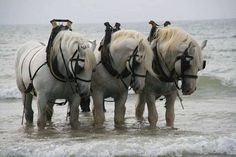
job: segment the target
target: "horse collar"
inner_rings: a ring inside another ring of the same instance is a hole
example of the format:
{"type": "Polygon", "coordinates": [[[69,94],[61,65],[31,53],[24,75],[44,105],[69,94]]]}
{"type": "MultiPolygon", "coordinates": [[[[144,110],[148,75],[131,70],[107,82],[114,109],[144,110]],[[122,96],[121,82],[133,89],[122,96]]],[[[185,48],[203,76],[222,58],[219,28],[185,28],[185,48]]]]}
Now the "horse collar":
{"type": "Polygon", "coordinates": [[[163,58],[163,57],[160,52],[157,51],[157,47],[156,46],[153,48],[154,56],[155,56],[153,62],[153,69],[156,74],[159,75],[159,79],[162,81],[167,82],[173,82],[175,81],[174,72],[170,72],[163,58]]]}

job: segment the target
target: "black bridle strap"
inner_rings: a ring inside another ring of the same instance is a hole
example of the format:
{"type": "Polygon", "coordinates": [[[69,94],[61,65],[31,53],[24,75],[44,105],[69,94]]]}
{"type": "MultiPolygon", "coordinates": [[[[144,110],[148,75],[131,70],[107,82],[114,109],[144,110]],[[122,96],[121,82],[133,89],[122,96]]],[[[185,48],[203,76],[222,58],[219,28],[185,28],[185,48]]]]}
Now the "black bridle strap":
{"type": "MultiPolygon", "coordinates": [[[[82,81],[85,82],[91,82],[91,79],[89,80],[84,79],[77,77],[76,76],[74,73],[75,76],[73,77],[74,76],[70,77],[70,73],[68,68],[67,68],[65,59],[62,51],[61,44],[60,42],[60,52],[63,60],[64,66],[66,70],[68,80],[67,78],[68,83],[69,82],[72,82],[69,80],[71,80],[77,83],[76,80],[82,81]]],[[[76,55],[75,54],[79,51],[77,50],[76,50],[72,57],[76,55]]]]}
{"type": "Polygon", "coordinates": [[[196,75],[188,75],[184,74],[183,76],[182,74],[182,78],[188,78],[197,79],[199,77],[196,75]]]}
{"type": "Polygon", "coordinates": [[[136,60],[135,59],[136,55],[137,57],[138,50],[138,46],[136,46],[136,47],[133,51],[132,55],[131,55],[129,60],[128,61],[129,65],[128,63],[129,67],[130,71],[131,69],[131,73],[133,77],[146,77],[146,73],[144,74],[139,74],[135,73],[135,69],[134,71],[135,67],[135,63],[137,65],[138,64],[136,60]],[[132,65],[131,64],[131,58],[133,58],[132,65]]]}
{"type": "Polygon", "coordinates": [[[68,78],[67,76],[66,78],[70,85],[72,92],[75,93],[71,83],[69,79],[69,71],[66,65],[66,63],[62,50],[61,45],[61,41],[60,44],[60,51],[64,65],[68,78]]]}
{"type": "Polygon", "coordinates": [[[169,70],[163,58],[163,57],[160,52],[157,52],[157,48],[156,45],[153,49],[153,50],[155,57],[155,58],[153,62],[156,63],[153,65],[158,67],[154,67],[154,70],[156,74],[161,76],[162,78],[161,80],[165,82],[172,82],[176,79],[173,78],[173,76],[169,70]]]}

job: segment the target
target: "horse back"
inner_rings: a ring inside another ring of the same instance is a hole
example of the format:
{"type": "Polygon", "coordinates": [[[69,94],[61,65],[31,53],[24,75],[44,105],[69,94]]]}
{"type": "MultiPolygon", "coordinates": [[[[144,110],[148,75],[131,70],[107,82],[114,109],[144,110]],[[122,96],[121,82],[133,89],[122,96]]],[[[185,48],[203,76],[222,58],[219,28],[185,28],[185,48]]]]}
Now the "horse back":
{"type": "Polygon", "coordinates": [[[30,82],[29,71],[29,66],[31,66],[32,73],[35,69],[35,68],[43,62],[45,62],[46,58],[43,56],[46,56],[45,51],[45,47],[42,43],[33,41],[31,41],[26,43],[21,47],[19,48],[17,52],[15,65],[16,75],[17,84],[20,89],[25,89],[22,87],[23,82],[30,82]]]}

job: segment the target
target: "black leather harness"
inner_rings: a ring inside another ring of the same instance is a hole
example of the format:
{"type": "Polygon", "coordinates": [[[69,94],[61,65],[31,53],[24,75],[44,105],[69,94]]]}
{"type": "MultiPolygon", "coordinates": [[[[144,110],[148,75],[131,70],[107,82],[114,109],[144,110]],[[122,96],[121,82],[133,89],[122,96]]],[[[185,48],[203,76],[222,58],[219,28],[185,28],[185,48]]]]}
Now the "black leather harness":
{"type": "Polygon", "coordinates": [[[138,50],[138,46],[134,49],[132,54],[127,61],[130,71],[129,71],[127,67],[120,73],[112,66],[112,62],[113,60],[108,45],[110,44],[111,38],[112,33],[113,33],[120,30],[120,25],[118,24],[114,25],[117,27],[115,28],[114,28],[107,22],[103,24],[106,26],[105,35],[104,39],[103,40],[103,45],[98,48],[101,50],[101,62],[109,73],[114,77],[119,78],[127,89],[128,89],[128,84],[127,86],[123,80],[123,79],[127,77],[131,74],[132,77],[131,82],[133,81],[135,77],[146,77],[146,74],[144,75],[139,74],[135,73],[135,68],[140,64],[136,61],[135,57],[136,58],[138,50]]]}
{"type": "MultiPolygon", "coordinates": [[[[46,62],[44,63],[40,66],[38,68],[34,73],[33,75],[31,72],[31,63],[36,54],[40,51],[40,49],[33,55],[29,63],[29,73],[31,82],[27,88],[26,87],[25,93],[28,93],[32,91],[34,87],[33,86],[33,80],[38,72],[43,66],[47,64],[53,77],[59,81],[64,82],[75,82],[76,84],[76,92],[78,91],[77,86],[78,88],[78,80],[80,81],[87,82],[91,82],[91,79],[89,80],[77,77],[77,73],[78,75],[83,69],[83,67],[79,66],[78,61],[85,62],[85,60],[84,59],[80,59],[80,57],[78,53],[79,51],[79,47],[78,45],[78,49],[75,51],[70,60],[71,64],[72,73],[71,73],[66,65],[65,57],[64,57],[61,46],[61,41],[60,44],[60,52],[63,62],[66,72],[67,76],[64,76],[58,69],[58,62],[56,58],[52,60],[50,57],[51,50],[53,46],[53,42],[55,38],[58,33],[64,30],[71,30],[70,28],[66,26],[61,25],[52,29],[52,31],[49,39],[48,44],[46,48],[47,57],[46,58],[46,62]],[[75,61],[75,65],[73,68],[72,62],[75,61]],[[75,59],[75,57],[77,53],[77,57],[75,59]]],[[[36,95],[36,94],[37,93],[33,94],[36,95]]],[[[72,84],[71,87],[72,89],[72,84]]]]}

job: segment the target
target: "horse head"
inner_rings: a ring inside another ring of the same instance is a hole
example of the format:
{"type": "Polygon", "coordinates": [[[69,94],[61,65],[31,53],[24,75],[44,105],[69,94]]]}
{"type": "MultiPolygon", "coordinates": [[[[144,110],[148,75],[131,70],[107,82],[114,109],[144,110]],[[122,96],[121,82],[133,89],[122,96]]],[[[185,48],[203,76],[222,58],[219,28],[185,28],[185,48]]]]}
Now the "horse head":
{"type": "Polygon", "coordinates": [[[197,77],[197,72],[205,68],[206,63],[203,59],[202,51],[206,45],[207,41],[204,41],[201,47],[198,44],[188,33],[178,28],[172,27],[166,27],[156,31],[155,38],[151,43],[154,53],[156,53],[156,57],[158,58],[159,65],[157,69],[160,69],[158,74],[160,78],[164,78],[163,81],[170,82],[176,82],[177,87],[178,87],[177,83],[178,79],[182,81],[181,87],[183,95],[189,95],[193,93],[196,89],[196,84],[198,76],[197,77]]]}
{"type": "MultiPolygon", "coordinates": [[[[147,40],[141,33],[135,31],[125,30],[120,30],[112,35],[111,50],[111,54],[112,52],[114,62],[118,62],[114,60],[116,59],[115,58],[119,60],[123,60],[123,63],[119,63],[119,67],[124,63],[124,68],[122,69],[127,68],[131,75],[132,79],[131,78],[131,83],[130,85],[136,93],[138,93],[142,91],[145,85],[145,80],[147,71],[148,71],[154,75],[155,75],[153,71],[152,70],[152,66],[153,54],[149,44],[147,40]],[[113,53],[117,51],[119,51],[119,53],[113,53]]],[[[118,63],[116,67],[118,68],[118,63]]],[[[122,71],[121,68],[120,71],[122,71]]]]}
{"type": "Polygon", "coordinates": [[[55,44],[58,44],[55,47],[58,52],[56,57],[58,61],[60,64],[58,68],[65,78],[65,81],[67,81],[75,83],[75,87],[72,88],[81,96],[85,96],[89,95],[90,91],[90,85],[93,69],[94,69],[96,65],[96,61],[94,53],[94,50],[96,46],[96,41],[92,42],[85,39],[81,37],[81,35],[77,33],[69,31],[63,31],[58,34],[59,37],[55,39],[55,44]]]}
{"type": "Polygon", "coordinates": [[[207,41],[206,39],[202,44],[201,49],[199,46],[196,42],[190,42],[188,46],[186,48],[186,44],[180,45],[180,50],[178,51],[182,52],[176,57],[175,67],[174,68],[177,75],[182,81],[181,89],[182,89],[183,94],[188,95],[192,94],[196,89],[196,84],[198,76],[197,74],[198,72],[199,71],[204,69],[206,65],[206,61],[202,59],[202,51],[206,45],[207,41]]]}
{"type": "Polygon", "coordinates": [[[144,65],[144,61],[145,51],[144,46],[141,40],[134,50],[133,51],[133,52],[129,58],[126,64],[127,69],[129,70],[132,76],[131,88],[137,93],[138,93],[143,90],[143,89],[145,85],[146,70],[144,65]]]}

